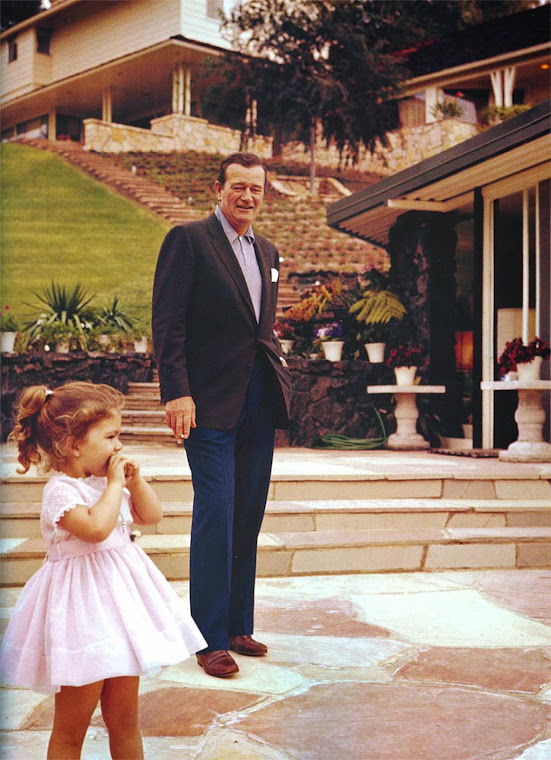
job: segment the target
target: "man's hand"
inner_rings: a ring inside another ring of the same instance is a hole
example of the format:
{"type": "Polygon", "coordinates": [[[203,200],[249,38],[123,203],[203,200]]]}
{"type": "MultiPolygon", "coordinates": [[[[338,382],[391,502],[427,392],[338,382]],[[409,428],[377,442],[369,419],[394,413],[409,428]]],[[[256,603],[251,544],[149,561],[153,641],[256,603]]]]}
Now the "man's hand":
{"type": "Polygon", "coordinates": [[[195,404],[191,396],[185,396],[167,402],[165,408],[165,415],[167,424],[173,432],[178,446],[189,437],[190,429],[196,427],[195,414],[196,409],[195,404]]]}

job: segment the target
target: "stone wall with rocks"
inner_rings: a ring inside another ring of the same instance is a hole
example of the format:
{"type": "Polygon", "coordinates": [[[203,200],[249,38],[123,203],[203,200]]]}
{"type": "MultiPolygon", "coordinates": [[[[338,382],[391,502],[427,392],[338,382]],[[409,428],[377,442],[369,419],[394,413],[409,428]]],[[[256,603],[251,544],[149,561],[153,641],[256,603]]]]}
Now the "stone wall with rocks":
{"type": "MultiPolygon", "coordinates": [[[[421,161],[465,141],[478,133],[480,129],[477,125],[465,122],[456,118],[446,118],[436,122],[412,127],[406,127],[387,133],[388,145],[384,147],[379,140],[373,153],[367,151],[363,153],[355,169],[384,176],[392,175],[421,161]]],[[[342,163],[335,145],[326,148],[321,139],[316,147],[316,160],[318,165],[337,169],[342,163]]],[[[286,162],[309,163],[309,154],[302,143],[294,142],[283,146],[281,159],[286,162]]]]}
{"type": "Polygon", "coordinates": [[[147,354],[105,354],[94,356],[86,354],[62,354],[52,353],[6,354],[2,355],[1,377],[1,406],[2,440],[5,440],[12,428],[13,406],[19,392],[24,388],[33,385],[42,383],[53,389],[66,382],[78,380],[109,384],[126,394],[128,382],[152,382],[155,365],[153,357],[147,354]]]}
{"type": "MultiPolygon", "coordinates": [[[[383,365],[373,365],[361,360],[334,362],[319,360],[311,361],[289,356],[288,361],[293,384],[290,430],[278,432],[278,445],[308,446],[323,434],[335,433],[357,438],[380,437],[380,427],[373,409],[374,398],[367,395],[366,385],[393,381],[392,371],[383,365]]],[[[152,355],[132,354],[107,354],[94,357],[84,354],[50,354],[6,354],[2,356],[2,437],[4,441],[12,428],[13,406],[20,389],[36,384],[45,384],[52,389],[70,380],[81,380],[109,384],[126,393],[129,382],[153,382],[154,360],[152,355]]],[[[378,408],[388,409],[389,397],[377,397],[378,408]]]]}
{"type": "Polygon", "coordinates": [[[286,435],[290,446],[309,446],[320,436],[328,434],[338,434],[356,438],[379,437],[381,432],[373,406],[375,399],[379,408],[389,411],[389,396],[369,397],[366,392],[367,385],[393,381],[393,371],[384,365],[374,364],[360,360],[347,360],[333,363],[325,360],[310,361],[293,357],[287,357],[293,384],[290,428],[286,435]]]}
{"type": "Polygon", "coordinates": [[[204,119],[177,114],[171,114],[151,121],[151,129],[145,129],[122,124],[106,122],[96,119],[84,119],[84,147],[88,150],[111,153],[132,152],[166,152],[191,150],[207,152],[213,154],[227,155],[243,149],[253,152],[266,159],[272,156],[272,138],[261,136],[250,137],[243,146],[243,135],[241,131],[210,123],[204,119]]]}

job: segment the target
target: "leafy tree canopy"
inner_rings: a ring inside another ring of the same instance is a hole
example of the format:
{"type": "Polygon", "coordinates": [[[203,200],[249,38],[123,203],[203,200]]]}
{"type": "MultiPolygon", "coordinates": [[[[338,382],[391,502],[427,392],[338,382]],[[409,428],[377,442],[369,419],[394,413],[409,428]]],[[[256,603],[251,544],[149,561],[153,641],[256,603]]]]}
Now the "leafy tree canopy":
{"type": "Polygon", "coordinates": [[[285,140],[292,137],[310,145],[313,158],[315,135],[321,131],[326,142],[332,139],[343,157],[356,161],[363,146],[372,149],[377,139],[385,143],[385,134],[395,126],[395,99],[408,72],[396,52],[426,41],[454,33],[470,25],[537,6],[536,0],[301,0],[248,0],[235,8],[224,21],[223,28],[234,49],[242,53],[237,59],[229,55],[224,64],[224,86],[219,87],[214,98],[224,112],[241,108],[243,113],[253,100],[258,102],[259,129],[266,134],[272,126],[285,140]]]}
{"type": "Polygon", "coordinates": [[[1,18],[0,22],[2,31],[3,31],[38,13],[42,10],[42,0],[1,0],[0,5],[0,10],[1,18]]]}

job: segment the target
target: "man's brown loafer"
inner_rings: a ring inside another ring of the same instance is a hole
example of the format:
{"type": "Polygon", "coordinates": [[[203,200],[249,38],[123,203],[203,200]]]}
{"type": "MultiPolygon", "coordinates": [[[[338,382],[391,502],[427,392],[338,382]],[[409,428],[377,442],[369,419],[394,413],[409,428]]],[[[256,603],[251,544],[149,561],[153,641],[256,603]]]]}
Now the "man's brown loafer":
{"type": "Polygon", "coordinates": [[[264,656],[268,651],[267,646],[254,640],[251,635],[242,635],[234,637],[230,637],[229,641],[230,643],[230,649],[241,655],[252,656],[264,656]]]}
{"type": "Polygon", "coordinates": [[[222,678],[230,676],[240,671],[237,664],[227,650],[216,650],[203,654],[197,654],[196,656],[199,664],[205,671],[209,675],[222,678]]]}

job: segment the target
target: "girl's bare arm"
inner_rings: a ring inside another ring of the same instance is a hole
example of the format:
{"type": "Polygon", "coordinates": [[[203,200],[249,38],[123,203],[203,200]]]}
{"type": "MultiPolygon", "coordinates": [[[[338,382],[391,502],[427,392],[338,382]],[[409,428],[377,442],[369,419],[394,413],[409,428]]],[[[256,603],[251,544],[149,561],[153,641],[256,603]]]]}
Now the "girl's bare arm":
{"type": "Polygon", "coordinates": [[[126,487],[130,490],[131,498],[132,515],[135,523],[143,525],[150,525],[157,524],[161,519],[163,514],[161,505],[157,496],[151,487],[140,474],[139,467],[133,462],[126,460],[125,472],[126,474],[126,487]]]}

